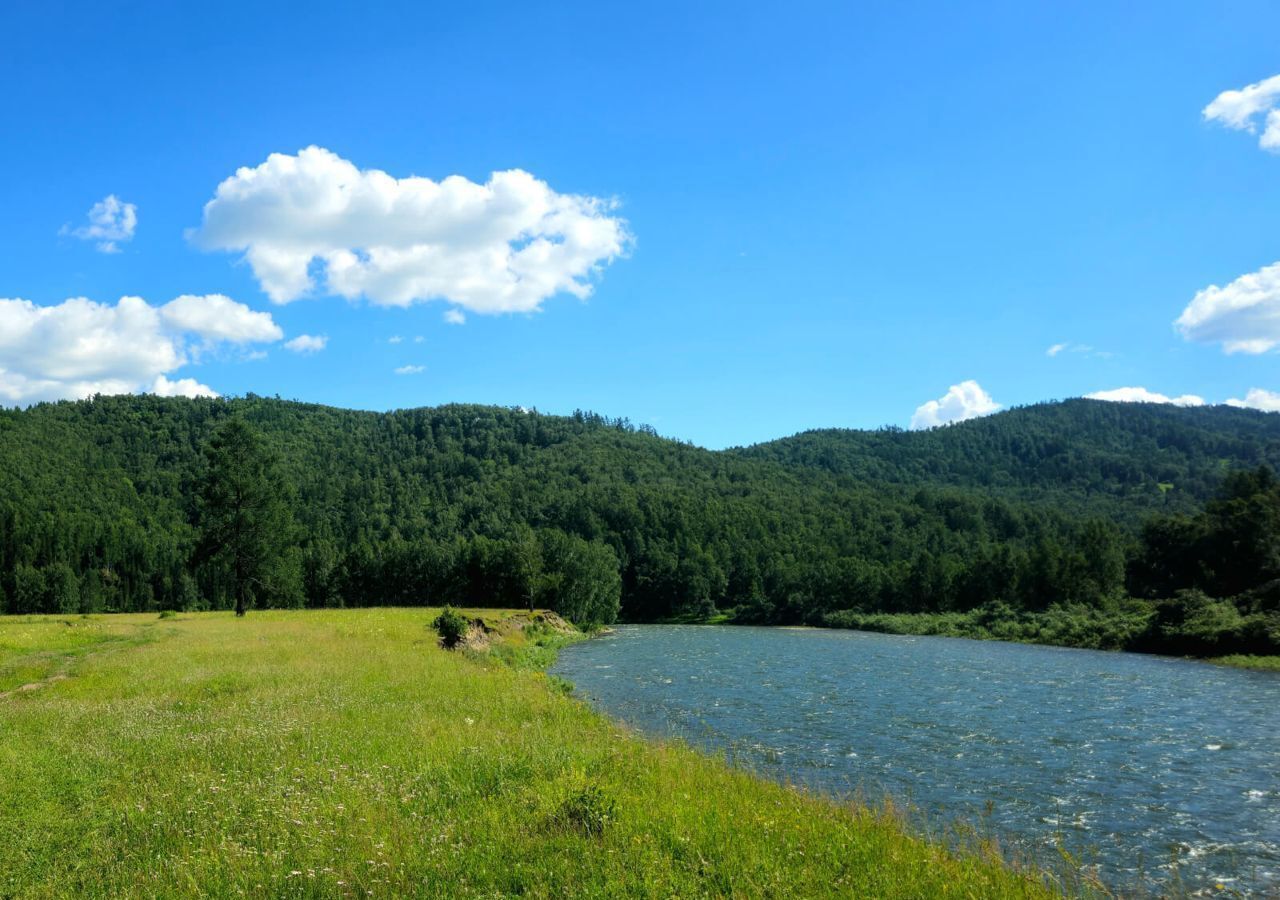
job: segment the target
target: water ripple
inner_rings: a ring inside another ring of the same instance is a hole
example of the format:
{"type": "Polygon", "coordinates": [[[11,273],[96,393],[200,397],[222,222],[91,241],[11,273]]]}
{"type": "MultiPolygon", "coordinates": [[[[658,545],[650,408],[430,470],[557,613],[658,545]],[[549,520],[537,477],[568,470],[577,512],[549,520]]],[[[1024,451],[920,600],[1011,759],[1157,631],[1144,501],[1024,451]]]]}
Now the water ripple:
{"type": "Polygon", "coordinates": [[[839,794],[888,795],[914,806],[932,823],[975,819],[1024,850],[1063,847],[1116,887],[1157,889],[1175,879],[1189,892],[1224,883],[1243,895],[1280,889],[1280,676],[1157,657],[938,638],[910,638],[841,631],[681,626],[623,626],[611,635],[565,649],[554,671],[611,714],[651,733],[672,734],[731,755],[739,765],[839,794]]]}

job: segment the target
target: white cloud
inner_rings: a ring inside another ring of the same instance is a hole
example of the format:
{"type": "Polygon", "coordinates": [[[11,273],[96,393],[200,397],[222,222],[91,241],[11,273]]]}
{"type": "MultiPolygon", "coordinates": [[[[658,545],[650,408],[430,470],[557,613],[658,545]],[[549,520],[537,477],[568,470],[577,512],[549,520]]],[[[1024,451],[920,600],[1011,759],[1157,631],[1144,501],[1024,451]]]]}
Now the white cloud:
{"type": "Polygon", "coordinates": [[[1046,351],[1046,355],[1050,357],[1056,357],[1064,352],[1102,359],[1109,359],[1113,357],[1114,353],[1097,349],[1091,345],[1077,344],[1064,342],[1050,346],[1046,351]]]}
{"type": "Polygon", "coordinates": [[[1280,345],[1280,263],[1275,263],[1260,270],[1240,277],[1223,287],[1212,285],[1198,292],[1176,321],[1174,326],[1188,340],[1211,343],[1221,343],[1227,353],[1260,354],[1280,345]]]}
{"type": "Polygon", "coordinates": [[[394,373],[398,375],[407,375],[418,374],[426,370],[424,365],[405,365],[394,369],[394,373]]]}
{"type": "Polygon", "coordinates": [[[388,343],[393,344],[400,344],[403,339],[400,335],[395,335],[388,339],[388,343]]]}
{"type": "Polygon", "coordinates": [[[1249,408],[1269,412],[1280,412],[1280,393],[1273,392],[1257,388],[1251,388],[1247,393],[1244,399],[1229,399],[1225,401],[1226,405],[1241,408],[1249,408]]]}
{"type": "MultiPolygon", "coordinates": [[[[1241,276],[1225,286],[1212,285],[1198,292],[1176,321],[1175,326],[1187,340],[1221,344],[1226,353],[1261,354],[1280,344],[1280,263],[1274,263],[1255,272],[1241,276]]],[[[1262,133],[1258,142],[1265,149],[1280,152],[1280,74],[1237,90],[1224,91],[1203,109],[1206,121],[1217,121],[1227,127],[1257,135],[1262,122],[1262,133]]]]}
{"type": "Polygon", "coordinates": [[[941,398],[929,401],[917,408],[911,420],[911,429],[923,429],[966,420],[990,414],[1002,408],[981,387],[975,380],[967,380],[950,387],[949,391],[941,398]]]}
{"type": "Polygon", "coordinates": [[[166,376],[188,363],[193,342],[203,347],[220,340],[237,342],[274,340],[271,329],[279,331],[266,315],[270,330],[257,325],[259,337],[246,336],[198,309],[203,303],[235,322],[245,322],[246,307],[219,295],[210,298],[184,297],[158,308],[137,297],[123,297],[115,306],[75,297],[53,306],[40,306],[24,299],[0,299],[0,403],[17,404],[149,390],[162,394],[211,392],[191,379],[169,380],[166,376]]]}
{"type": "Polygon", "coordinates": [[[1201,397],[1194,395],[1184,395],[1176,397],[1172,397],[1159,393],[1150,391],[1143,387],[1133,386],[1095,392],[1084,395],[1088,399],[1115,402],[1169,404],[1188,407],[1205,405],[1206,401],[1201,397]]]}
{"type": "Polygon", "coordinates": [[[592,290],[591,278],[626,250],[631,240],[624,221],[612,215],[615,204],[605,199],[558,193],[526,171],[495,172],[484,185],[455,175],[437,182],[423,177],[396,178],[380,170],[362,170],[328,150],[312,146],[295,155],[273,154],[257,168],[242,168],[221,183],[204,209],[203,224],[189,235],[203,249],[242,252],[272,302],[289,303],[319,289],[351,299],[363,297],[380,306],[401,306],[440,298],[475,313],[532,312],[546,299],[563,291],[584,299],[592,290]]]}
{"type": "Polygon", "coordinates": [[[1280,74],[1237,90],[1224,91],[1205,107],[1202,113],[1206,121],[1216,121],[1230,128],[1257,135],[1259,127],[1258,120],[1263,121],[1262,132],[1259,143],[1262,148],[1280,152],[1280,74]]]}
{"type": "Polygon", "coordinates": [[[443,313],[443,318],[446,323],[454,325],[461,325],[466,323],[466,316],[461,310],[454,308],[449,308],[443,313]]]}
{"type": "Polygon", "coordinates": [[[284,343],[284,347],[289,350],[301,354],[310,354],[319,352],[327,347],[328,337],[323,335],[318,336],[302,334],[284,343]]]}
{"type": "Polygon", "coordinates": [[[215,391],[191,378],[182,378],[171,381],[163,375],[158,375],[149,392],[162,397],[185,397],[189,398],[204,397],[216,398],[220,395],[215,391]]]}
{"type": "Polygon", "coordinates": [[[269,313],[254,311],[224,295],[213,294],[209,295],[182,295],[159,309],[166,325],[177,331],[190,332],[211,341],[222,341],[239,344],[254,342],[269,342],[281,339],[284,333],[274,322],[269,313]]]}
{"type": "Polygon", "coordinates": [[[118,244],[132,239],[137,225],[136,205],[129,203],[123,203],[113,193],[92,206],[87,215],[88,224],[73,229],[69,226],[64,226],[60,233],[72,236],[83,240],[97,241],[97,250],[106,253],[120,252],[118,244]]]}
{"type": "Polygon", "coordinates": [[[1272,110],[1268,114],[1264,131],[1259,142],[1260,147],[1271,152],[1280,152],[1280,110],[1272,110]]]}
{"type": "Polygon", "coordinates": [[[423,343],[425,339],[422,335],[418,335],[413,338],[415,344],[419,344],[423,343]]]}

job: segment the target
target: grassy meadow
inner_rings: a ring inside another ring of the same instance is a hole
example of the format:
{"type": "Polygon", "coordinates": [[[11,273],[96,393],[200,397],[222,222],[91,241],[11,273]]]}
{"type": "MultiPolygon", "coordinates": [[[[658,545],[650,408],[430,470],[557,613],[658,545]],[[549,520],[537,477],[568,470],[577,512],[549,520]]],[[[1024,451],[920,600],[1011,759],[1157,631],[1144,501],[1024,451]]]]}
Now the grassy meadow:
{"type": "Polygon", "coordinates": [[[1218,664],[1232,667],[1268,671],[1280,671],[1280,656],[1243,655],[1239,654],[1214,658],[1208,661],[1218,664]]]}
{"type": "Polygon", "coordinates": [[[429,626],[436,610],[253,612],[241,621],[226,613],[81,617],[0,617],[0,897],[369,896],[756,896],[1031,897],[1050,894],[1041,883],[1006,866],[989,847],[958,855],[909,835],[893,814],[831,802],[752,777],[683,746],[643,741],[592,711],[526,661],[545,662],[546,650],[522,651],[517,635],[502,654],[481,655],[441,650],[429,626]]]}

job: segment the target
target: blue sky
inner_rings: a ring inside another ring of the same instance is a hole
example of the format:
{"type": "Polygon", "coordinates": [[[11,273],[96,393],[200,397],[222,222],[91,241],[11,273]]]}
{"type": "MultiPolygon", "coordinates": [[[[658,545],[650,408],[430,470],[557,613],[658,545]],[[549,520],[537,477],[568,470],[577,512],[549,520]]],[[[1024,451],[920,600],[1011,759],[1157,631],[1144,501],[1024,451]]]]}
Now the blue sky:
{"type": "Polygon", "coordinates": [[[0,114],[6,214],[0,221],[0,297],[27,302],[0,307],[0,400],[10,404],[84,393],[86,386],[266,394],[372,410],[471,401],[569,412],[578,406],[653,424],[662,433],[714,447],[754,442],[813,427],[930,424],[1007,406],[1134,387],[1174,398],[1280,404],[1280,269],[1280,154],[1267,148],[1268,112],[1280,104],[1279,7],[1266,2],[1026,4],[472,4],[265,5],[47,3],[0,9],[0,114]],[[429,203],[410,179],[467,179],[429,203]],[[550,207],[562,217],[508,234],[507,222],[550,207]],[[285,343],[302,335],[326,339],[323,349],[294,353],[285,343]],[[93,232],[87,212],[110,196],[118,200],[93,232]],[[1259,90],[1227,98],[1214,117],[1203,112],[1217,96],[1251,85],[1259,90]],[[1198,293],[1214,285],[1191,319],[1174,327],[1198,293]],[[529,173],[528,182],[490,182],[511,169],[529,173]]]}

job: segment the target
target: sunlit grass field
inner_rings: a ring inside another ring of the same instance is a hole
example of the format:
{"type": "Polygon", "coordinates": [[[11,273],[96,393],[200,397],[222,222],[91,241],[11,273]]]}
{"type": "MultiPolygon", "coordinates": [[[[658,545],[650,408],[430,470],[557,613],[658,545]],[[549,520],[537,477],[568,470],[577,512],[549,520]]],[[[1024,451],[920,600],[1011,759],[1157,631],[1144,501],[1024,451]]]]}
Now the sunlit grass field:
{"type": "Polygon", "coordinates": [[[0,897],[372,896],[903,897],[1022,897],[1048,894],[1042,885],[981,851],[958,856],[906,834],[894,816],[822,800],[749,776],[688,748],[644,741],[599,716],[538,671],[440,649],[429,626],[436,610],[253,612],[241,621],[226,613],[60,618],[0,618],[0,897]]]}
{"type": "Polygon", "coordinates": [[[1209,661],[1219,664],[1233,667],[1269,671],[1280,671],[1280,656],[1238,655],[1232,655],[1215,658],[1209,661]]]}

